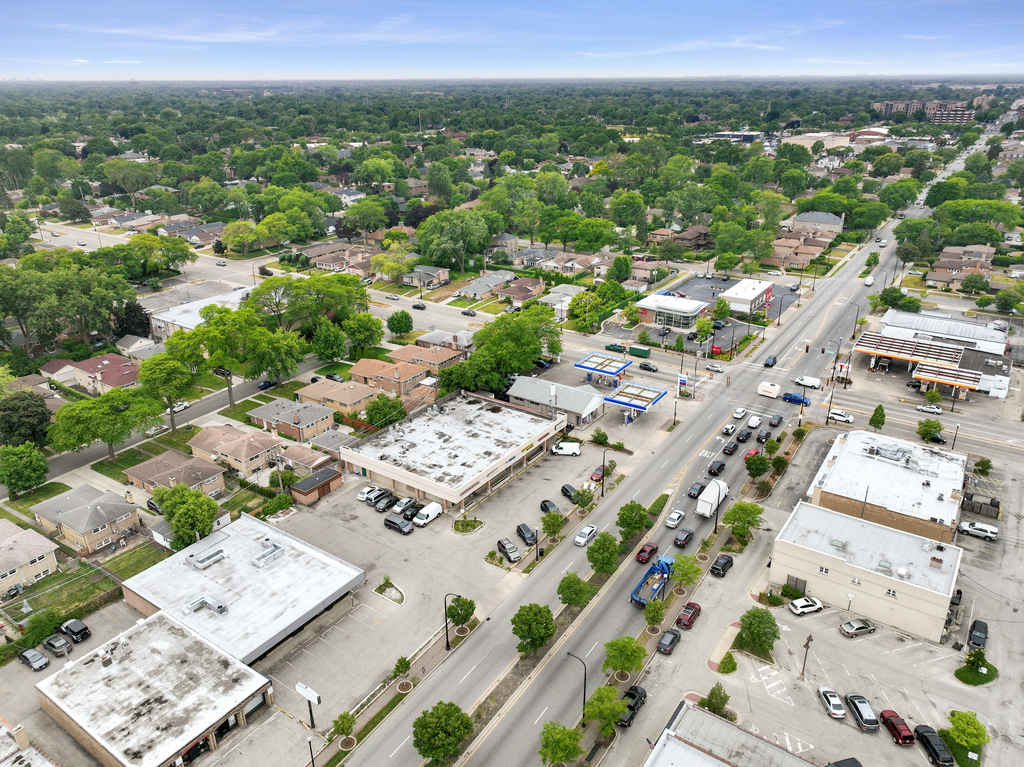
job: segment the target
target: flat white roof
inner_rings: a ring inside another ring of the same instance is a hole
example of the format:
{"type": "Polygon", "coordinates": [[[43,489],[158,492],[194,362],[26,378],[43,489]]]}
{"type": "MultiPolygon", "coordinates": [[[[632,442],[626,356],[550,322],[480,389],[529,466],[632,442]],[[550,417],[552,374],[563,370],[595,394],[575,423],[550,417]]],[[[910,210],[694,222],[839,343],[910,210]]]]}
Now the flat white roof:
{"type": "Polygon", "coordinates": [[[158,608],[163,609],[231,655],[247,663],[259,657],[365,580],[364,571],[251,516],[242,515],[239,519],[215,531],[202,540],[124,582],[124,589],[135,593],[158,608]]]}
{"type": "Polygon", "coordinates": [[[813,487],[825,492],[886,508],[891,511],[924,520],[938,519],[943,525],[952,525],[956,519],[966,465],[966,456],[919,443],[859,430],[842,433],[835,441],[814,478],[813,487]]]}
{"type": "Polygon", "coordinates": [[[797,505],[776,539],[819,553],[843,559],[850,566],[889,577],[895,582],[907,583],[944,595],[951,595],[963,552],[961,548],[948,544],[941,544],[931,539],[864,520],[802,501],[797,505]]]}
{"type": "Polygon", "coordinates": [[[155,767],[169,762],[189,747],[200,734],[215,726],[267,684],[268,679],[227,654],[162,611],[147,618],[90,653],[70,659],[61,670],[36,685],[39,694],[51,702],[123,764],[133,767],[155,767]]]}
{"type": "Polygon", "coordinates": [[[200,315],[200,310],[206,306],[215,305],[233,310],[237,310],[245,293],[244,291],[233,291],[226,294],[189,302],[160,312],[152,315],[153,319],[176,325],[183,328],[194,329],[203,321],[200,315]]]}
{"type": "Polygon", "coordinates": [[[659,294],[652,294],[635,303],[639,308],[684,315],[696,315],[708,305],[698,300],[659,294]]]}
{"type": "Polygon", "coordinates": [[[770,288],[774,287],[774,283],[767,281],[748,279],[743,279],[734,286],[721,293],[720,296],[727,299],[732,299],[748,301],[758,297],[770,288]]]}

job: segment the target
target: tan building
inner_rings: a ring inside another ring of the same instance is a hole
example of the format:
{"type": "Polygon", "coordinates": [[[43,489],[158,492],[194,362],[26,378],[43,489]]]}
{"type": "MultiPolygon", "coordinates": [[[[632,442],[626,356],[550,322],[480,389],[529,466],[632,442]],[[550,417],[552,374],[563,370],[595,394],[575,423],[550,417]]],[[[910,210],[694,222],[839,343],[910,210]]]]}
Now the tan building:
{"type": "MultiPolygon", "coordinates": [[[[339,382],[323,379],[296,391],[296,395],[299,402],[309,402],[321,404],[341,413],[353,414],[365,409],[366,404],[379,393],[379,389],[365,384],[352,381],[339,382]]],[[[406,349],[411,347],[402,347],[406,349]]]]}
{"type": "Polygon", "coordinates": [[[55,543],[35,530],[22,528],[7,519],[0,519],[0,592],[4,593],[16,584],[26,587],[57,571],[57,562],[54,552],[58,547],[55,543]]]}
{"type": "Polygon", "coordinates": [[[394,394],[404,395],[409,393],[427,377],[429,370],[422,366],[403,362],[391,364],[378,360],[365,358],[358,361],[349,371],[353,381],[394,394]]]}
{"type": "Polygon", "coordinates": [[[317,471],[332,460],[330,455],[300,444],[288,443],[280,455],[286,463],[286,467],[293,471],[300,476],[307,475],[317,471]]]}
{"type": "Polygon", "coordinates": [[[118,388],[126,389],[138,387],[138,368],[129,358],[110,353],[71,364],[75,372],[75,383],[90,394],[99,395],[118,388]]]}
{"type": "Polygon", "coordinates": [[[803,146],[809,150],[816,142],[821,141],[824,146],[824,150],[848,146],[850,142],[849,136],[832,133],[809,133],[783,138],[779,144],[791,143],[803,146]]]}
{"type": "Polygon", "coordinates": [[[388,352],[388,357],[395,363],[410,363],[414,365],[425,367],[436,377],[439,371],[465,360],[468,356],[465,350],[442,347],[432,347],[426,348],[413,345],[408,345],[388,352]]]}
{"type": "Polygon", "coordinates": [[[182,455],[172,449],[164,453],[123,471],[133,485],[151,493],[158,487],[170,488],[178,484],[184,484],[193,490],[199,490],[207,495],[214,496],[224,489],[224,468],[202,457],[182,455]]]}
{"type": "Polygon", "coordinates": [[[331,428],[334,423],[334,412],[331,408],[312,402],[297,402],[280,399],[275,400],[249,412],[248,416],[253,424],[261,428],[271,430],[301,442],[308,440],[331,428]]]}
{"type": "Polygon", "coordinates": [[[90,554],[117,543],[122,537],[131,532],[138,532],[141,528],[137,504],[127,501],[121,493],[105,492],[90,485],[85,484],[35,505],[30,509],[37,523],[44,531],[55,534],[68,545],[85,554],[90,554]]]}
{"type": "Polygon", "coordinates": [[[244,477],[263,469],[275,450],[282,442],[281,438],[258,430],[246,431],[227,425],[205,427],[188,444],[194,454],[210,462],[226,464],[244,477]]]}

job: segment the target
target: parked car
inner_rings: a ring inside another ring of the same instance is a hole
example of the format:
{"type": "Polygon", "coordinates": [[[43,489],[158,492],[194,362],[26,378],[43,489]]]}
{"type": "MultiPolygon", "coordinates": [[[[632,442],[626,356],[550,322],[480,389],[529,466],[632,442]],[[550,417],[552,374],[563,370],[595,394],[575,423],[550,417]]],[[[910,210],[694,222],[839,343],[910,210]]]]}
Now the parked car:
{"type": "Polygon", "coordinates": [[[662,337],[667,336],[672,332],[670,327],[665,327],[659,328],[658,335],[662,337]]]}
{"type": "Polygon", "coordinates": [[[572,442],[562,442],[554,445],[551,451],[553,455],[568,456],[577,456],[581,455],[582,447],[580,443],[572,442]]]}
{"type": "Polygon", "coordinates": [[[374,509],[379,512],[386,512],[391,510],[400,500],[396,494],[389,493],[377,499],[374,505],[374,509]]]}
{"type": "Polygon", "coordinates": [[[952,755],[945,743],[932,727],[924,725],[918,725],[914,730],[915,736],[926,752],[931,763],[937,767],[952,767],[956,764],[952,755]]]}
{"type": "Polygon", "coordinates": [[[579,530],[574,540],[575,545],[583,547],[586,546],[593,541],[597,533],[597,528],[593,525],[587,525],[579,530]]]}
{"type": "Polygon", "coordinates": [[[673,542],[676,547],[685,548],[692,539],[693,537],[693,531],[685,528],[681,528],[677,532],[673,542]]]}
{"type": "Polygon", "coordinates": [[[713,323],[714,330],[720,330],[725,328],[729,324],[725,321],[721,320],[715,320],[713,323]]]}
{"type": "Polygon", "coordinates": [[[813,612],[819,612],[823,609],[823,605],[821,601],[817,599],[808,597],[801,597],[790,602],[789,609],[796,615],[802,615],[813,612]]]}
{"type": "Polygon", "coordinates": [[[18,653],[19,661],[25,664],[34,671],[41,671],[49,665],[49,659],[44,656],[41,652],[33,648],[27,648],[18,653]]]}
{"type": "Polygon", "coordinates": [[[632,685],[628,690],[624,692],[622,699],[627,705],[627,710],[619,719],[616,723],[619,726],[627,727],[631,726],[637,713],[647,700],[647,694],[645,689],[636,685],[632,685]]]}
{"type": "Polygon", "coordinates": [[[736,426],[733,424],[726,424],[722,430],[722,435],[729,435],[733,434],[736,430],[736,426]]]}
{"type": "Polygon", "coordinates": [[[701,612],[701,606],[694,602],[687,602],[682,611],[677,617],[675,624],[684,629],[690,629],[695,621],[699,616],[701,612]]]}
{"type": "Polygon", "coordinates": [[[747,451],[744,457],[745,462],[746,461],[753,457],[760,455],[760,450],[757,448],[751,448],[747,450],[747,451]]]}
{"type": "Polygon", "coordinates": [[[709,475],[718,476],[725,467],[724,462],[718,461],[710,463],[707,470],[709,475]]]}
{"type": "Polygon", "coordinates": [[[87,625],[82,621],[78,619],[71,619],[60,625],[60,632],[69,637],[74,643],[79,643],[91,636],[91,632],[87,625]]]}
{"type": "Polygon", "coordinates": [[[854,619],[840,625],[840,630],[846,637],[855,637],[867,634],[874,633],[876,627],[868,621],[863,619],[854,619]]]}
{"type": "Polygon", "coordinates": [[[521,560],[521,556],[516,546],[507,538],[498,539],[497,546],[498,550],[507,558],[510,563],[516,563],[521,560]]]}
{"type": "Polygon", "coordinates": [[[390,493],[388,490],[381,488],[375,488],[365,495],[365,503],[370,506],[373,506],[377,500],[390,493]]]}
{"type": "Polygon", "coordinates": [[[719,364],[712,364],[708,365],[704,368],[708,371],[720,373],[726,372],[723,366],[719,364]]]}
{"type": "Polygon", "coordinates": [[[672,529],[676,528],[685,516],[685,512],[681,510],[674,510],[666,517],[665,524],[666,527],[672,529]]]}
{"type": "Polygon", "coordinates": [[[892,736],[894,744],[899,745],[914,745],[915,738],[909,727],[903,719],[893,710],[884,710],[879,713],[879,717],[882,723],[892,736]]]}
{"type": "Polygon", "coordinates": [[[325,375],[325,379],[337,382],[342,382],[344,381],[343,377],[339,374],[335,373],[329,373],[325,375]]]}
{"type": "Polygon", "coordinates": [[[425,303],[418,302],[413,304],[412,303],[412,308],[418,310],[425,310],[427,307],[425,303]]]}
{"type": "Polygon", "coordinates": [[[801,285],[797,284],[796,284],[789,286],[789,290],[792,292],[799,292],[801,285]]]}
{"type": "Polygon", "coordinates": [[[470,309],[465,309],[460,313],[465,316],[474,317],[476,316],[476,312],[474,310],[470,309]]]}
{"type": "Polygon", "coordinates": [[[666,630],[659,641],[656,649],[659,653],[666,654],[672,654],[674,648],[681,638],[681,632],[677,629],[671,628],[666,630]]]}
{"type": "Polygon", "coordinates": [[[751,429],[755,429],[760,427],[762,421],[761,417],[755,415],[751,415],[747,422],[747,427],[751,429]]]}
{"type": "Polygon", "coordinates": [[[537,534],[530,526],[524,523],[525,524],[519,524],[516,529],[516,534],[524,543],[528,547],[536,545],[538,539],[537,534]]]}
{"type": "Polygon", "coordinates": [[[653,555],[657,553],[658,549],[658,545],[655,543],[647,543],[641,548],[636,557],[636,562],[645,563],[649,561],[653,555]]]}
{"type": "Polygon", "coordinates": [[[980,620],[974,620],[971,625],[968,635],[967,645],[972,649],[984,649],[987,643],[988,631],[987,622],[980,620]]]}
{"type": "Polygon", "coordinates": [[[424,504],[419,502],[414,502],[404,508],[401,514],[403,518],[409,521],[413,521],[421,510],[424,508],[424,504]]]}
{"type": "Polygon", "coordinates": [[[734,454],[738,448],[738,444],[734,441],[728,441],[723,447],[722,452],[728,455],[734,454]]]}
{"type": "Polygon", "coordinates": [[[687,493],[689,497],[694,498],[698,498],[703,491],[706,487],[706,484],[699,482],[694,482],[689,489],[687,493]]]}
{"type": "Polygon", "coordinates": [[[183,411],[189,407],[189,402],[179,401],[181,402],[176,402],[165,412],[169,412],[178,413],[183,411]]]}
{"type": "Polygon", "coordinates": [[[825,708],[827,714],[832,718],[841,719],[845,718],[846,714],[845,710],[839,696],[832,688],[825,686],[818,687],[818,696],[825,708]]]}
{"type": "Polygon", "coordinates": [[[639,369],[644,371],[651,372],[658,372],[658,367],[652,363],[643,361],[639,363],[639,369]]]}
{"type": "Polygon", "coordinates": [[[560,513],[559,509],[555,503],[549,500],[542,500],[540,504],[540,508],[541,512],[545,514],[550,513],[560,513]]]}
{"type": "Polygon", "coordinates": [[[857,693],[848,693],[845,697],[846,703],[854,719],[860,728],[866,731],[876,731],[880,729],[880,724],[867,699],[863,696],[857,693]]]}
{"type": "Polygon", "coordinates": [[[393,513],[403,513],[405,509],[417,502],[414,497],[404,497],[394,504],[393,508],[391,509],[393,513]]]}
{"type": "Polygon", "coordinates": [[[767,429],[763,429],[758,432],[757,441],[761,443],[765,443],[772,438],[771,431],[767,429]]]}
{"type": "Polygon", "coordinates": [[[59,634],[53,634],[44,639],[42,643],[44,648],[55,656],[60,657],[70,655],[72,647],[70,642],[59,634]]]}
{"type": "Polygon", "coordinates": [[[562,484],[560,491],[562,495],[571,501],[574,496],[575,496],[576,490],[574,487],[568,484],[562,484]]]}
{"type": "Polygon", "coordinates": [[[941,415],[943,412],[942,408],[937,405],[931,404],[924,404],[916,406],[916,410],[924,413],[936,415],[941,415]]]}
{"type": "Polygon", "coordinates": [[[782,424],[783,420],[783,416],[779,415],[773,415],[769,421],[769,426],[773,427],[777,427],[782,424]]]}
{"type": "Polygon", "coordinates": [[[272,381],[268,380],[265,380],[258,385],[258,389],[262,391],[267,390],[276,386],[277,382],[272,381]]]}
{"type": "Polygon", "coordinates": [[[145,434],[148,436],[154,436],[168,430],[169,427],[163,424],[159,424],[145,430],[145,434]]]}
{"type": "Polygon", "coordinates": [[[319,376],[313,376],[309,379],[311,384],[319,382],[319,381],[323,379],[319,376]]]}
{"type": "Polygon", "coordinates": [[[981,538],[987,541],[995,541],[998,537],[998,528],[994,526],[982,523],[961,521],[958,526],[958,532],[981,538]]]}
{"type": "Polygon", "coordinates": [[[709,570],[711,574],[717,577],[723,577],[733,564],[733,558],[727,554],[720,554],[716,559],[709,570]]]}
{"type": "Polygon", "coordinates": [[[920,391],[923,386],[923,382],[918,380],[911,380],[906,383],[907,388],[913,390],[920,391]]]}
{"type": "Polygon", "coordinates": [[[227,262],[223,260],[219,261],[217,261],[216,264],[219,267],[223,267],[227,265],[227,262]]]}
{"type": "Polygon", "coordinates": [[[160,505],[153,499],[151,498],[147,500],[147,508],[159,514],[162,511],[160,505]]]}
{"type": "Polygon", "coordinates": [[[606,470],[606,465],[599,465],[592,473],[590,479],[594,482],[600,482],[606,470]]]}

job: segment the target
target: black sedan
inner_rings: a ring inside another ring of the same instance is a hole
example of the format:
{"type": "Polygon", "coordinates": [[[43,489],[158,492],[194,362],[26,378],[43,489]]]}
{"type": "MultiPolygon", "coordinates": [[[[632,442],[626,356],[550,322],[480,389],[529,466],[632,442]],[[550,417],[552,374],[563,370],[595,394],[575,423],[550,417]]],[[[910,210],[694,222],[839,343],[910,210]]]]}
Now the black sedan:
{"type": "Polygon", "coordinates": [[[412,308],[418,310],[424,310],[427,308],[425,303],[418,303],[420,302],[412,304],[412,308]]]}
{"type": "Polygon", "coordinates": [[[679,529],[673,541],[675,546],[681,548],[685,548],[688,543],[693,539],[693,531],[688,529],[679,529]]]}
{"type": "Polygon", "coordinates": [[[774,415],[769,421],[769,425],[772,427],[777,427],[782,424],[784,418],[780,415],[774,415]]]}
{"type": "Polygon", "coordinates": [[[663,654],[672,654],[674,648],[681,638],[681,633],[678,629],[672,628],[665,631],[657,646],[657,651],[663,654]]]}
{"type": "Polygon", "coordinates": [[[698,498],[703,491],[706,487],[705,483],[696,482],[691,485],[688,492],[688,496],[692,498],[698,498]]]}
{"type": "Polygon", "coordinates": [[[734,454],[738,448],[738,444],[734,441],[730,441],[723,447],[722,452],[728,455],[734,454]]]}
{"type": "Polygon", "coordinates": [[[470,309],[464,309],[461,313],[462,315],[472,317],[476,316],[476,312],[474,310],[470,309]]]}
{"type": "Polygon", "coordinates": [[[718,476],[721,471],[725,469],[725,463],[720,461],[715,461],[709,465],[707,470],[708,474],[718,476]]]}

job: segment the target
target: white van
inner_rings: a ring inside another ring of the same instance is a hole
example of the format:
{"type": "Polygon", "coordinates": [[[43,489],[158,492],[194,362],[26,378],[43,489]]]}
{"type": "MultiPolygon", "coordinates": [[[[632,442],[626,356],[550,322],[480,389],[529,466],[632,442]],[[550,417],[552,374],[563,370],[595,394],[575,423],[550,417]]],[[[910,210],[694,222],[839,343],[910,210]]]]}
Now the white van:
{"type": "Polygon", "coordinates": [[[874,278],[872,275],[868,275],[864,280],[864,284],[867,286],[872,286],[874,282],[874,278]]]}
{"type": "Polygon", "coordinates": [[[799,385],[813,389],[820,389],[822,385],[821,379],[807,376],[801,376],[793,381],[799,385]]]}
{"type": "Polygon", "coordinates": [[[430,502],[419,511],[413,520],[413,524],[420,527],[423,527],[436,518],[443,512],[442,506],[436,502],[430,502]]]}

